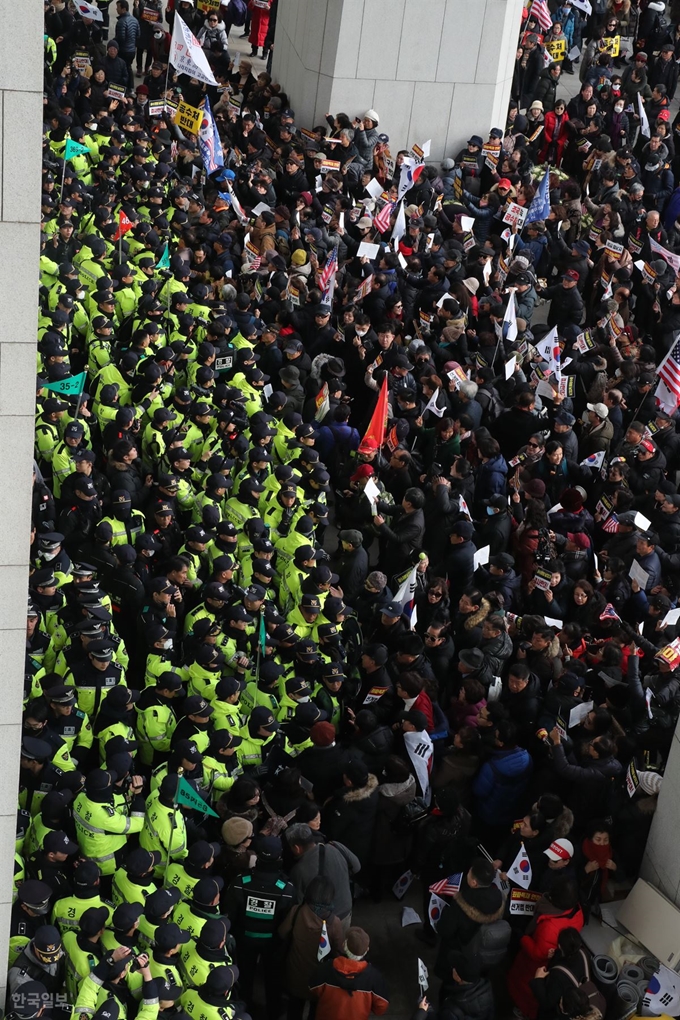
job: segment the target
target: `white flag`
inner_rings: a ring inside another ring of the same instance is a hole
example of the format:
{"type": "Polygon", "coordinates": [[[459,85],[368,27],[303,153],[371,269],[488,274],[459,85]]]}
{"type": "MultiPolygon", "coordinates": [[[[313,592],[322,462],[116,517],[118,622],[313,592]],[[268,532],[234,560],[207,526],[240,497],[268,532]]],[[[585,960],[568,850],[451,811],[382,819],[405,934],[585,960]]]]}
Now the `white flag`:
{"type": "Polygon", "coordinates": [[[536,349],[541,355],[544,360],[549,363],[553,361],[553,353],[554,347],[557,341],[558,334],[557,327],[554,327],[539,343],[535,344],[536,349]]]}
{"type": "Polygon", "coordinates": [[[415,565],[400,586],[395,596],[394,601],[401,603],[402,607],[410,607],[414,599],[417,582],[417,568],[415,565]]]}
{"type": "Polygon", "coordinates": [[[169,61],[178,72],[189,76],[209,85],[218,85],[200,43],[180,16],[176,12],[175,16],[169,57],[169,61]]]}
{"type": "Polygon", "coordinates": [[[331,950],[327,929],[326,921],[323,920],[319,941],[317,956],[317,960],[321,961],[329,954],[331,950]]]}
{"type": "Polygon", "coordinates": [[[423,414],[427,411],[431,411],[436,416],[440,418],[444,415],[445,409],[437,406],[437,401],[440,391],[437,389],[424,409],[423,414]]]}
{"type": "Polygon", "coordinates": [[[528,889],[532,880],[532,870],[530,861],[528,855],[522,842],[518,853],[513,863],[507,872],[508,878],[520,886],[528,889]]]}
{"type": "Polygon", "coordinates": [[[406,222],[403,199],[399,205],[397,216],[392,230],[391,239],[398,243],[405,234],[406,232],[406,222]]]}
{"type": "Polygon", "coordinates": [[[671,1016],[676,1016],[680,1010],[680,977],[674,972],[665,966],[660,964],[656,972],[649,980],[645,994],[642,1001],[645,1007],[653,1014],[664,1013],[671,1016]]]}
{"type": "Polygon", "coordinates": [[[597,469],[601,468],[605,457],[605,451],[598,451],[580,462],[580,466],[588,467],[597,469]]]}
{"type": "Polygon", "coordinates": [[[649,122],[645,111],[641,93],[638,91],[638,107],[640,122],[640,131],[643,136],[650,138],[651,136],[649,122]]]}
{"type": "Polygon", "coordinates": [[[420,787],[424,801],[429,807],[431,796],[429,777],[429,766],[433,753],[433,745],[429,734],[424,730],[419,732],[415,731],[403,732],[404,743],[415,772],[416,778],[420,787]]]}
{"type": "Polygon", "coordinates": [[[422,960],[418,957],[418,981],[421,993],[421,997],[424,996],[429,986],[429,975],[427,967],[422,960]]]}
{"type": "Polygon", "coordinates": [[[417,607],[415,603],[414,603],[411,615],[410,624],[413,631],[416,629],[418,615],[417,612],[417,607]]]}
{"type": "Polygon", "coordinates": [[[442,913],[447,906],[447,902],[434,893],[431,893],[428,909],[428,916],[432,927],[436,932],[438,923],[441,918],[442,913]]]}
{"type": "Polygon", "coordinates": [[[503,336],[510,342],[514,342],[518,334],[516,315],[516,309],[515,288],[510,288],[510,295],[503,322],[503,336]]]}
{"type": "Polygon", "coordinates": [[[583,11],[586,15],[590,16],[592,13],[592,6],[589,0],[572,0],[573,6],[583,11]]]}
{"type": "Polygon", "coordinates": [[[472,519],[471,514],[469,510],[468,506],[462,494],[459,498],[459,511],[467,516],[471,521],[472,519]]]}
{"type": "Polygon", "coordinates": [[[75,0],[75,8],[81,16],[98,22],[103,22],[103,14],[101,10],[93,4],[86,2],[86,0],[75,0]]]}

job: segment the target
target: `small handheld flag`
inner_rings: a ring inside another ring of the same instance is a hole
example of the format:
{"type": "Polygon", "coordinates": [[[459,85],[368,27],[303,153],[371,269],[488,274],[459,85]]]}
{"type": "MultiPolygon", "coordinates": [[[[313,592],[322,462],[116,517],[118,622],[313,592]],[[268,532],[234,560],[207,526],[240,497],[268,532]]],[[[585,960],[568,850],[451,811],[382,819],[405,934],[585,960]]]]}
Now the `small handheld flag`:
{"type": "Polygon", "coordinates": [[[331,951],[327,928],[325,919],[322,924],[317,954],[317,959],[319,962],[325,958],[331,951]]]}
{"type": "Polygon", "coordinates": [[[435,931],[437,930],[437,925],[446,906],[446,902],[434,893],[431,893],[428,909],[428,915],[430,923],[435,931]]]}
{"type": "Polygon", "coordinates": [[[521,843],[520,849],[513,863],[507,872],[508,878],[523,888],[529,888],[532,880],[532,871],[531,864],[523,843],[521,843]]]}

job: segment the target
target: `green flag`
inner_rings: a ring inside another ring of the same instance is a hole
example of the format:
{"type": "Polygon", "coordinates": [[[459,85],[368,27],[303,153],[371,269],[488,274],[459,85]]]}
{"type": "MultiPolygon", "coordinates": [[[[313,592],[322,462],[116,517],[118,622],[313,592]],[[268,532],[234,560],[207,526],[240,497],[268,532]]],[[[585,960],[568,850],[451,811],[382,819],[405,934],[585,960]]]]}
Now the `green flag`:
{"type": "Polygon", "coordinates": [[[261,610],[260,614],[259,633],[259,645],[263,656],[265,654],[266,636],[266,630],[265,625],[264,614],[261,610]]]}
{"type": "Polygon", "coordinates": [[[156,268],[162,269],[166,269],[170,267],[170,263],[169,246],[168,242],[166,242],[164,250],[159,260],[156,265],[156,268]]]}
{"type": "Polygon", "coordinates": [[[89,154],[89,149],[84,145],[73,140],[69,139],[66,143],[65,152],[65,160],[67,161],[76,156],[89,154]]]}
{"type": "Polygon", "coordinates": [[[189,784],[182,776],[180,776],[174,799],[175,803],[214,817],[219,817],[193,788],[189,784]]]}
{"type": "Polygon", "coordinates": [[[78,395],[84,390],[86,378],[86,371],[77,375],[72,376],[53,382],[47,382],[43,383],[43,388],[50,390],[63,395],[78,395]]]}

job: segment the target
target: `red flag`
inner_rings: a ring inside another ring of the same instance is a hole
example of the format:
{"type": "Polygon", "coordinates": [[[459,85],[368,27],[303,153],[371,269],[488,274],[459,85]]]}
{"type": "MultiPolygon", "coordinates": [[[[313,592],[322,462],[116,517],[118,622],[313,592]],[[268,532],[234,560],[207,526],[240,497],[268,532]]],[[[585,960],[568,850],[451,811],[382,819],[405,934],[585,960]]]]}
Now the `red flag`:
{"type": "Polygon", "coordinates": [[[387,419],[388,396],[387,375],[384,376],[377,403],[368,427],[359,447],[359,452],[370,450],[380,449],[384,443],[387,419]]]}
{"type": "Polygon", "coordinates": [[[113,241],[117,241],[123,237],[125,233],[132,229],[134,225],[123,211],[121,209],[119,216],[119,224],[118,229],[112,239],[113,241]]]}

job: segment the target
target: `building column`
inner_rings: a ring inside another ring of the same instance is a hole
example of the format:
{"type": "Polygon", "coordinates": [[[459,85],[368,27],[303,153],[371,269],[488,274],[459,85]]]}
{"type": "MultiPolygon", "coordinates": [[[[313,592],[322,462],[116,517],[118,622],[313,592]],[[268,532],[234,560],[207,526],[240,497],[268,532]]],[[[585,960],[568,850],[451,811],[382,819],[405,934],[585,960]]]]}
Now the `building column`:
{"type": "Polygon", "coordinates": [[[280,82],[290,98],[298,124],[306,128],[323,123],[326,113],[346,112],[352,119],[373,108],[380,116],[380,131],[389,134],[391,153],[432,139],[431,161],[455,155],[473,133],[486,136],[492,127],[505,127],[523,0],[384,0],[279,0],[273,60],[273,78],[280,82]]]}
{"type": "MultiPolygon", "coordinates": [[[[40,217],[43,66],[43,4],[34,2],[22,3],[19,21],[15,0],[0,0],[0,19],[7,29],[0,35],[0,261],[0,448],[3,452],[3,467],[0,482],[0,682],[3,690],[0,717],[0,911],[0,960],[7,961],[13,874],[22,707],[33,458],[40,217]]],[[[3,966],[0,981],[0,1006],[4,1006],[6,974],[3,966]]]]}

